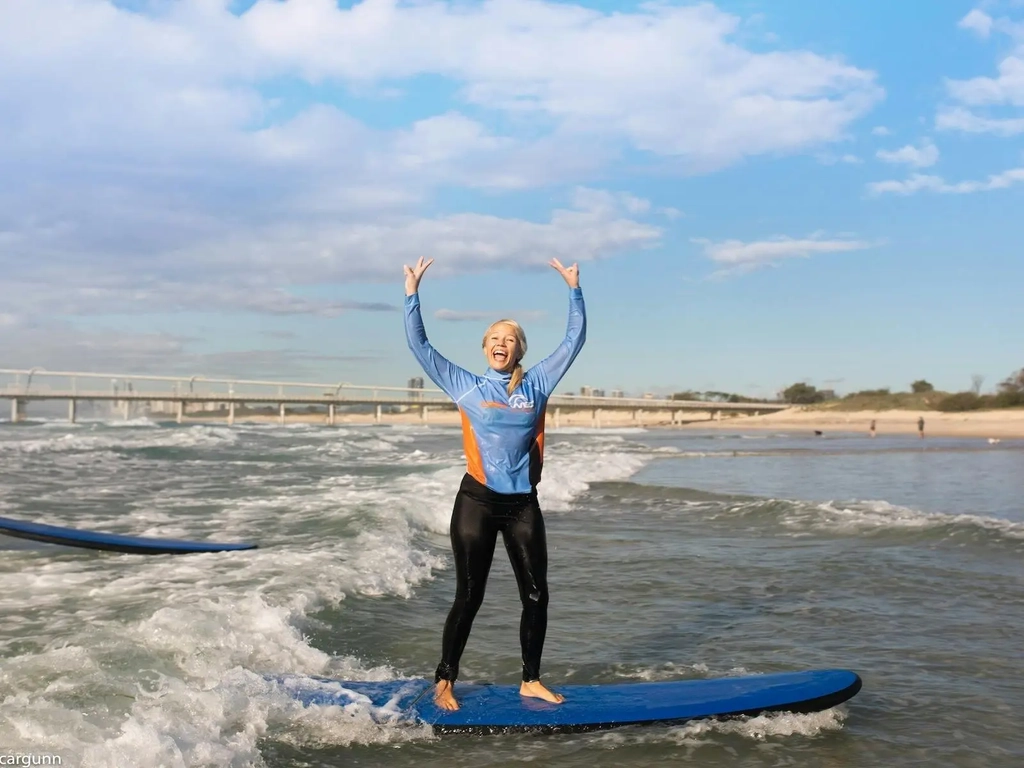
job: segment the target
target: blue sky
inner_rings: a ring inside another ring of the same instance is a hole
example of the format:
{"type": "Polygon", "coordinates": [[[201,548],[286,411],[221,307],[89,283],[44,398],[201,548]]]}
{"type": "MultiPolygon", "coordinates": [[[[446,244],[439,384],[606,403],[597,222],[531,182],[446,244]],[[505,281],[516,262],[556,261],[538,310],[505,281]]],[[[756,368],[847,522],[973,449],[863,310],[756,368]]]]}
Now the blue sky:
{"type": "Polygon", "coordinates": [[[930,2],[731,0],[714,3],[416,2],[305,0],[6,0],[0,11],[0,366],[399,384],[419,373],[402,335],[402,265],[421,255],[436,259],[421,288],[428,333],[441,352],[469,369],[482,370],[481,331],[499,315],[519,318],[529,334],[529,365],[558,343],[565,328],[566,288],[547,261],[578,262],[589,313],[588,343],[559,390],[588,385],[632,392],[716,389],[767,397],[797,380],[845,392],[878,387],[905,389],[918,377],[955,392],[982,374],[986,391],[1024,364],[1022,209],[1024,182],[1024,1],[930,2]]]}

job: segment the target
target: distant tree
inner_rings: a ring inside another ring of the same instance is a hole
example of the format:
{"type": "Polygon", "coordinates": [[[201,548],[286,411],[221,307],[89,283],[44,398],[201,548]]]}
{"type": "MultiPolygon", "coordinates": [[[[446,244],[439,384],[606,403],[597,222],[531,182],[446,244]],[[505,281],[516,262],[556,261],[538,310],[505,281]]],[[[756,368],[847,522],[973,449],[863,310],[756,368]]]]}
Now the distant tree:
{"type": "Polygon", "coordinates": [[[963,411],[974,410],[980,408],[984,405],[984,400],[973,392],[960,392],[948,396],[939,401],[935,407],[941,411],[963,411]]]}
{"type": "Polygon", "coordinates": [[[1007,407],[1024,406],[1024,389],[1018,391],[1004,390],[999,392],[991,397],[991,405],[998,408],[1003,407],[1007,407]]]}
{"type": "Polygon", "coordinates": [[[880,388],[882,389],[867,390],[863,390],[851,393],[845,396],[847,398],[851,398],[859,396],[874,397],[887,396],[891,394],[889,388],[880,388]]]}
{"type": "Polygon", "coordinates": [[[670,398],[672,400],[676,400],[695,401],[702,400],[701,394],[691,390],[681,392],[673,393],[670,398]]]}
{"type": "Polygon", "coordinates": [[[934,385],[923,379],[914,381],[911,385],[911,391],[916,394],[920,394],[934,391],[934,385]]]}
{"type": "Polygon", "coordinates": [[[1000,392],[1019,393],[1024,394],[1024,368],[1022,368],[1000,383],[999,388],[1000,392]]]}
{"type": "Polygon", "coordinates": [[[981,387],[984,381],[984,376],[979,374],[973,374],[972,377],[972,386],[970,391],[977,395],[980,394],[981,387]]]}
{"type": "Polygon", "coordinates": [[[704,391],[702,399],[713,402],[727,402],[731,393],[715,391],[704,391]]]}
{"type": "Polygon", "coordinates": [[[729,395],[727,402],[734,403],[760,402],[760,400],[758,399],[734,393],[729,395]]]}
{"type": "Polygon", "coordinates": [[[796,404],[810,404],[819,402],[823,399],[823,395],[815,387],[804,382],[798,382],[783,390],[782,397],[785,402],[796,404]]]}

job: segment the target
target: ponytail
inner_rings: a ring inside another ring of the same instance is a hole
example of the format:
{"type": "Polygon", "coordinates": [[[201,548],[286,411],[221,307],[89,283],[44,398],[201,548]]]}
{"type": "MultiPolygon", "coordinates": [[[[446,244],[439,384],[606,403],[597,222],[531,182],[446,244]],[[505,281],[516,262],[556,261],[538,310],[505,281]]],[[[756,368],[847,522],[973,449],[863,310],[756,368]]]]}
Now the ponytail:
{"type": "Polygon", "coordinates": [[[514,391],[520,384],[523,378],[523,369],[521,363],[517,362],[511,375],[511,377],[507,386],[507,392],[510,397],[514,391]]]}

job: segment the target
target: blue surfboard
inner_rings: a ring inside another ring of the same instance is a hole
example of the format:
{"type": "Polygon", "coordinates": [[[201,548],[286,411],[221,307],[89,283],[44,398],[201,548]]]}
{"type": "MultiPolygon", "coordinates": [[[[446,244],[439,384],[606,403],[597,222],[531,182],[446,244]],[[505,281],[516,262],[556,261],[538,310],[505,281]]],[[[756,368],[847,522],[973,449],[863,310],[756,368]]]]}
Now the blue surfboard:
{"type": "Polygon", "coordinates": [[[257,543],[224,543],[145,537],[137,537],[90,531],[22,521],[0,517],[0,533],[10,536],[66,546],[140,554],[181,554],[256,549],[257,543]]]}
{"type": "Polygon", "coordinates": [[[320,677],[284,677],[272,678],[287,689],[291,696],[305,705],[363,707],[378,722],[403,722],[429,724],[439,733],[577,732],[633,725],[676,724],[697,719],[728,718],[780,711],[803,713],[825,710],[849,700],[861,689],[862,681],[856,673],[841,668],[696,680],[553,686],[566,700],[559,705],[519,695],[519,685],[456,683],[455,694],[461,708],[453,713],[440,709],[433,701],[433,683],[421,677],[382,682],[339,681],[320,677]]]}

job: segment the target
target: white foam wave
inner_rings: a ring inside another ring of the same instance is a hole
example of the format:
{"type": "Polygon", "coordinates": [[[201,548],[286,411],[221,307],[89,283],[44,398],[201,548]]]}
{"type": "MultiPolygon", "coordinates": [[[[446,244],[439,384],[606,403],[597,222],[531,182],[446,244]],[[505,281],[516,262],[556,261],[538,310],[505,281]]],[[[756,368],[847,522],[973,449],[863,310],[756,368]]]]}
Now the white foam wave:
{"type": "Polygon", "coordinates": [[[573,501],[587,491],[592,483],[627,480],[649,461],[651,457],[636,453],[582,453],[569,449],[564,452],[553,451],[545,457],[543,479],[538,488],[538,497],[543,509],[561,511],[568,510],[573,501]]]}
{"type": "Polygon", "coordinates": [[[100,427],[119,428],[130,428],[141,427],[160,428],[160,424],[152,419],[144,416],[135,417],[128,419],[109,417],[78,417],[75,422],[69,422],[66,418],[54,417],[40,417],[32,416],[31,421],[32,426],[45,429],[71,429],[100,427]]]}
{"type": "Polygon", "coordinates": [[[657,666],[616,665],[613,669],[615,675],[622,678],[650,682],[654,681],[675,680],[681,677],[690,677],[695,673],[702,678],[740,676],[752,674],[744,667],[734,667],[722,672],[713,672],[706,664],[698,663],[687,665],[667,662],[657,666]]]}
{"type": "MultiPolygon", "coordinates": [[[[447,452],[432,453],[416,448],[417,428],[391,431],[373,428],[342,435],[332,429],[302,433],[315,448],[346,440],[355,447],[351,456],[409,462],[401,475],[308,475],[297,465],[272,474],[276,487],[237,481],[232,498],[202,496],[218,476],[199,473],[168,492],[168,505],[144,507],[115,519],[121,526],[159,535],[248,539],[259,531],[260,550],[163,559],[107,553],[100,557],[49,557],[36,552],[8,551],[0,568],[0,614],[15,617],[0,633],[5,659],[0,681],[14,691],[0,699],[0,743],[17,751],[48,750],[66,756],[65,763],[86,766],[259,766],[262,739],[298,744],[376,743],[429,738],[427,730],[381,726],[367,712],[336,707],[303,707],[262,674],[320,675],[343,679],[395,679],[397,671],[326,653],[312,645],[305,633],[325,607],[345,612],[345,601],[355,596],[406,598],[448,563],[447,543],[437,538],[447,532],[453,499],[466,466],[455,441],[447,452]],[[191,504],[220,507],[201,516],[178,512],[191,504]]],[[[550,447],[539,495],[546,512],[567,509],[594,481],[627,479],[652,456],[620,449],[617,439],[600,451],[568,444],[550,447]]],[[[197,424],[163,430],[86,431],[31,439],[37,452],[86,450],[91,461],[103,455],[101,447],[166,445],[175,440],[197,446],[233,444],[244,438],[244,430],[197,424]]],[[[103,468],[104,477],[119,478],[118,493],[132,493],[133,472],[149,473],[157,463],[136,466],[122,459],[103,468]]],[[[113,519],[93,510],[75,516],[76,525],[113,519]]],[[[232,477],[241,465],[223,465],[232,477]]],[[[437,437],[436,427],[422,432],[437,437]]]]}
{"type": "Polygon", "coordinates": [[[701,748],[722,746],[721,736],[732,736],[758,742],[780,739],[793,736],[812,737],[823,733],[841,730],[847,716],[845,707],[841,706],[819,712],[806,714],[776,713],[725,720],[710,719],[693,721],[666,730],[656,729],[638,732],[622,731],[612,731],[592,737],[599,745],[609,748],[634,747],[640,745],[667,743],[688,748],[693,759],[701,748]]]}
{"type": "Polygon", "coordinates": [[[84,434],[80,431],[73,431],[57,437],[0,442],[0,451],[16,451],[24,453],[73,452],[80,451],[96,451],[120,448],[136,449],[143,448],[218,446],[237,442],[239,435],[229,428],[203,425],[179,429],[149,429],[140,432],[84,434]]]}
{"type": "Polygon", "coordinates": [[[845,503],[833,501],[817,504],[796,503],[783,519],[783,524],[792,527],[824,528],[851,533],[869,532],[875,530],[926,530],[940,528],[972,529],[989,531],[1014,539],[1024,539],[1024,523],[981,515],[928,512],[894,504],[881,500],[865,500],[845,503]]]}
{"type": "Polygon", "coordinates": [[[549,424],[546,428],[545,433],[559,435],[584,435],[599,439],[603,437],[647,433],[649,430],[643,427],[592,427],[572,426],[554,427],[549,424]]]}
{"type": "Polygon", "coordinates": [[[55,638],[45,647],[6,657],[2,680],[18,693],[0,700],[0,742],[18,751],[48,749],[72,764],[98,766],[261,765],[258,742],[268,730],[279,729],[285,741],[341,744],[397,740],[424,736],[382,727],[366,715],[340,717],[336,708],[304,708],[262,678],[262,672],[322,675],[350,679],[392,679],[398,675],[388,667],[365,667],[357,659],[331,656],[311,646],[300,628],[321,605],[341,602],[347,594],[409,594],[410,586],[440,564],[408,552],[403,542],[378,531],[316,550],[301,548],[194,557],[185,561],[121,556],[95,561],[67,560],[0,574],[0,611],[17,615],[32,611],[45,626],[22,628],[34,636],[55,638]],[[88,721],[79,715],[82,699],[91,702],[88,721]]]}

